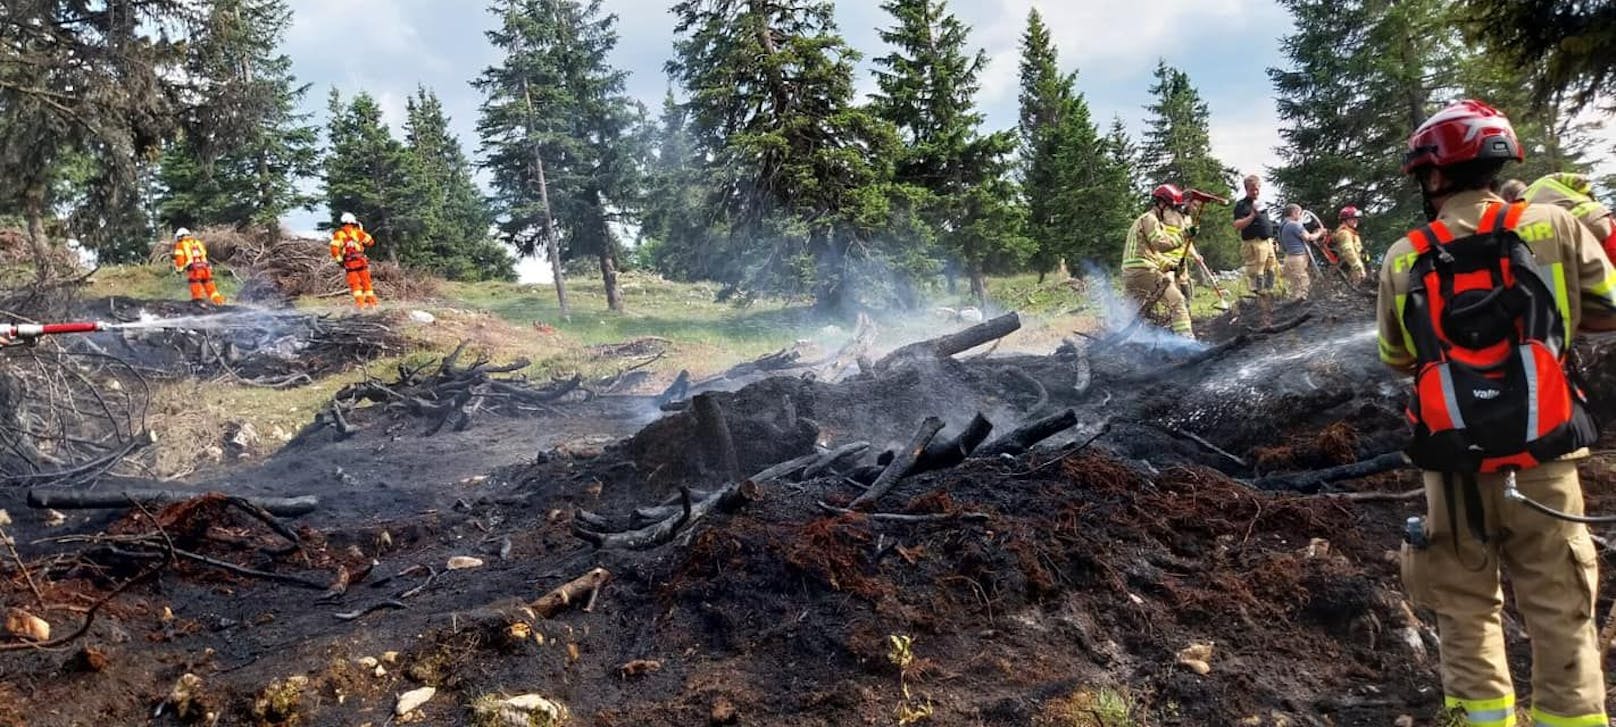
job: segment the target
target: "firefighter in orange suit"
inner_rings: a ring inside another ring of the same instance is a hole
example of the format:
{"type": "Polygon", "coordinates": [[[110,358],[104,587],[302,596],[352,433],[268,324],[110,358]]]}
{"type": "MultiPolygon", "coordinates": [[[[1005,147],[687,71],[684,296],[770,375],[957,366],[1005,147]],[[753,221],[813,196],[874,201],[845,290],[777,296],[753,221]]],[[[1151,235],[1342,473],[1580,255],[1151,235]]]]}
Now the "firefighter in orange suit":
{"type": "Polygon", "coordinates": [[[378,305],[378,299],[373,290],[366,249],[376,244],[374,238],[366,232],[353,214],[345,212],[341,216],[341,226],[333,232],[330,244],[330,252],[333,260],[339,262],[346,272],[346,279],[356,306],[361,308],[378,305]]]}
{"type": "Polygon", "coordinates": [[[195,303],[209,302],[215,305],[223,304],[226,300],[216,289],[205,244],[185,228],[176,229],[172,258],[175,272],[186,274],[189,285],[191,300],[195,303]]]}
{"type": "MultiPolygon", "coordinates": [[[[1585,441],[1597,439],[1591,424],[1525,463],[1478,471],[1429,461],[1422,462],[1427,508],[1425,522],[1411,521],[1402,552],[1403,582],[1412,602],[1437,614],[1444,704],[1470,727],[1606,727],[1605,682],[1595,619],[1598,553],[1585,525],[1531,508],[1521,496],[1564,514],[1581,516],[1584,502],[1575,461],[1588,455],[1585,441]],[[1500,572],[1509,571],[1516,604],[1532,644],[1530,717],[1520,719],[1500,620],[1504,602],[1500,572]]],[[[1431,331],[1464,330],[1464,319],[1421,301],[1454,293],[1432,288],[1430,277],[1464,262],[1459,246],[1447,244],[1503,228],[1512,230],[1528,249],[1550,298],[1534,304],[1558,309],[1556,342],[1568,346],[1575,331],[1616,328],[1616,272],[1591,232],[1569,212],[1550,204],[1509,205],[1493,192],[1504,163],[1525,158],[1509,119],[1481,101],[1461,101],[1431,116],[1411,136],[1402,170],[1418,179],[1432,225],[1404,236],[1389,249],[1380,276],[1377,314],[1381,360],[1401,370],[1417,370],[1416,387],[1429,380],[1441,385],[1420,390],[1420,410],[1447,417],[1449,433],[1469,423],[1491,433],[1515,431],[1517,414],[1529,422],[1520,428],[1531,435],[1541,409],[1504,406],[1498,391],[1452,384],[1464,372],[1429,343],[1431,331]]],[[[1435,440],[1416,427],[1410,456],[1426,454],[1420,447],[1435,440]]],[[[1499,295],[1510,291],[1509,280],[1489,283],[1499,295]]],[[[1410,406],[1410,420],[1427,421],[1410,406]]]]}

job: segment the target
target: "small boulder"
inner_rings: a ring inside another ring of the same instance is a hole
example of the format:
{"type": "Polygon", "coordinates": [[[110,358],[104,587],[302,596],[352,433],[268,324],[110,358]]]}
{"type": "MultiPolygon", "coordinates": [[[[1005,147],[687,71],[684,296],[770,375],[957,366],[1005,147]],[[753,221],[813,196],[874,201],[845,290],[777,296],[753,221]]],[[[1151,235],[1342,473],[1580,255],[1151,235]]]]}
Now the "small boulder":
{"type": "Polygon", "coordinates": [[[434,687],[427,686],[399,694],[394,714],[398,717],[403,718],[414,712],[425,704],[435,695],[436,691],[434,687]]]}
{"type": "Polygon", "coordinates": [[[447,566],[448,570],[454,570],[476,568],[484,566],[484,561],[476,557],[464,556],[455,556],[448,559],[447,566]]]}
{"type": "Polygon", "coordinates": [[[51,630],[50,624],[43,619],[19,608],[13,608],[8,610],[6,618],[6,630],[11,634],[23,639],[42,642],[50,640],[51,630]]]}

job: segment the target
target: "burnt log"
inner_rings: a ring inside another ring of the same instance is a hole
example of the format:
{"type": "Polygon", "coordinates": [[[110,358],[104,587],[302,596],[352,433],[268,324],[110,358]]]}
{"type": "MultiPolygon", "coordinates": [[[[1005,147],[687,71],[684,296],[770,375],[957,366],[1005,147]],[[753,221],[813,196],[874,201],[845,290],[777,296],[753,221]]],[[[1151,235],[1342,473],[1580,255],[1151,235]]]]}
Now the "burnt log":
{"type": "Polygon", "coordinates": [[[1078,418],[1075,410],[1068,409],[1060,413],[1030,422],[1014,430],[1002,437],[976,451],[974,455],[980,457],[994,457],[1002,454],[1019,455],[1042,441],[1076,425],[1078,418]]]}
{"type": "Polygon", "coordinates": [[[955,333],[906,345],[889,354],[873,365],[876,371],[886,370],[900,360],[927,356],[945,358],[1007,336],[1019,329],[1021,324],[1018,314],[1012,312],[1003,316],[997,317],[955,333]]]}
{"type": "Polygon", "coordinates": [[[935,417],[927,417],[906,447],[899,451],[893,459],[867,490],[851,502],[849,507],[856,508],[872,505],[898,482],[910,469],[943,426],[942,419],[935,417]]]}
{"type": "MultiPolygon", "coordinates": [[[[986,439],[993,429],[993,424],[979,412],[957,436],[947,440],[930,442],[915,462],[902,476],[907,477],[955,466],[966,460],[986,439]]],[[[849,477],[862,485],[870,485],[896,457],[896,453],[889,451],[881,454],[877,465],[857,468],[849,477]]]]}
{"type": "MultiPolygon", "coordinates": [[[[162,505],[192,499],[209,493],[196,491],[156,490],[130,490],[66,491],[30,489],[27,496],[27,506],[37,509],[113,509],[129,507],[134,503],[162,505]]],[[[266,498],[226,496],[255,506],[270,514],[283,517],[302,515],[319,508],[318,497],[307,496],[266,498]]]]}
{"type": "Polygon", "coordinates": [[[839,464],[860,456],[869,449],[870,443],[861,441],[847,444],[820,455],[817,461],[805,469],[802,476],[804,480],[813,479],[828,471],[835,471],[839,464]]]}
{"type": "Polygon", "coordinates": [[[741,478],[740,467],[733,439],[722,409],[711,394],[700,394],[692,398],[692,410],[696,419],[697,427],[707,445],[707,463],[709,467],[718,467],[723,477],[731,481],[737,481],[741,478]]]}
{"type": "Polygon", "coordinates": [[[1319,492],[1325,485],[1340,481],[1359,478],[1403,468],[1411,464],[1403,452],[1394,451],[1349,464],[1315,470],[1263,477],[1248,483],[1253,488],[1266,491],[1291,491],[1311,494],[1319,492]]]}

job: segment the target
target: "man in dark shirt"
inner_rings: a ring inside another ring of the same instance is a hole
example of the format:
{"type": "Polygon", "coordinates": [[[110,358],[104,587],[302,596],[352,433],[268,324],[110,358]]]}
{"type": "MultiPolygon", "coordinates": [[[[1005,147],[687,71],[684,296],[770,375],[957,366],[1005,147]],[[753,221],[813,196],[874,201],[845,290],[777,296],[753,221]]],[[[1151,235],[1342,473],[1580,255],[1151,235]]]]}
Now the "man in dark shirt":
{"type": "Polygon", "coordinates": [[[1274,223],[1258,206],[1258,197],[1260,189],[1260,178],[1254,174],[1244,178],[1245,197],[1236,203],[1233,210],[1233,225],[1239,232],[1242,240],[1241,251],[1244,268],[1250,290],[1259,295],[1268,295],[1272,293],[1279,266],[1273,240],[1275,231],[1274,223]]]}

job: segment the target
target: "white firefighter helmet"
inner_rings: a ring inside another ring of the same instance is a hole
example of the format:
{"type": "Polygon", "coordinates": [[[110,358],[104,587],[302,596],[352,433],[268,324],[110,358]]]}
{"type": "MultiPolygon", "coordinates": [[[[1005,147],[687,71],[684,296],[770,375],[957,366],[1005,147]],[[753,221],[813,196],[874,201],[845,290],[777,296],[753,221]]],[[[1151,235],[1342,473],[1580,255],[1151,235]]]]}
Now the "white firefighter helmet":
{"type": "Polygon", "coordinates": [[[191,236],[191,232],[188,228],[180,227],[174,233],[174,239],[179,240],[191,236]]]}
{"type": "Polygon", "coordinates": [[[343,212],[340,217],[340,222],[343,224],[358,224],[358,220],[354,214],[350,212],[343,212]]]}

